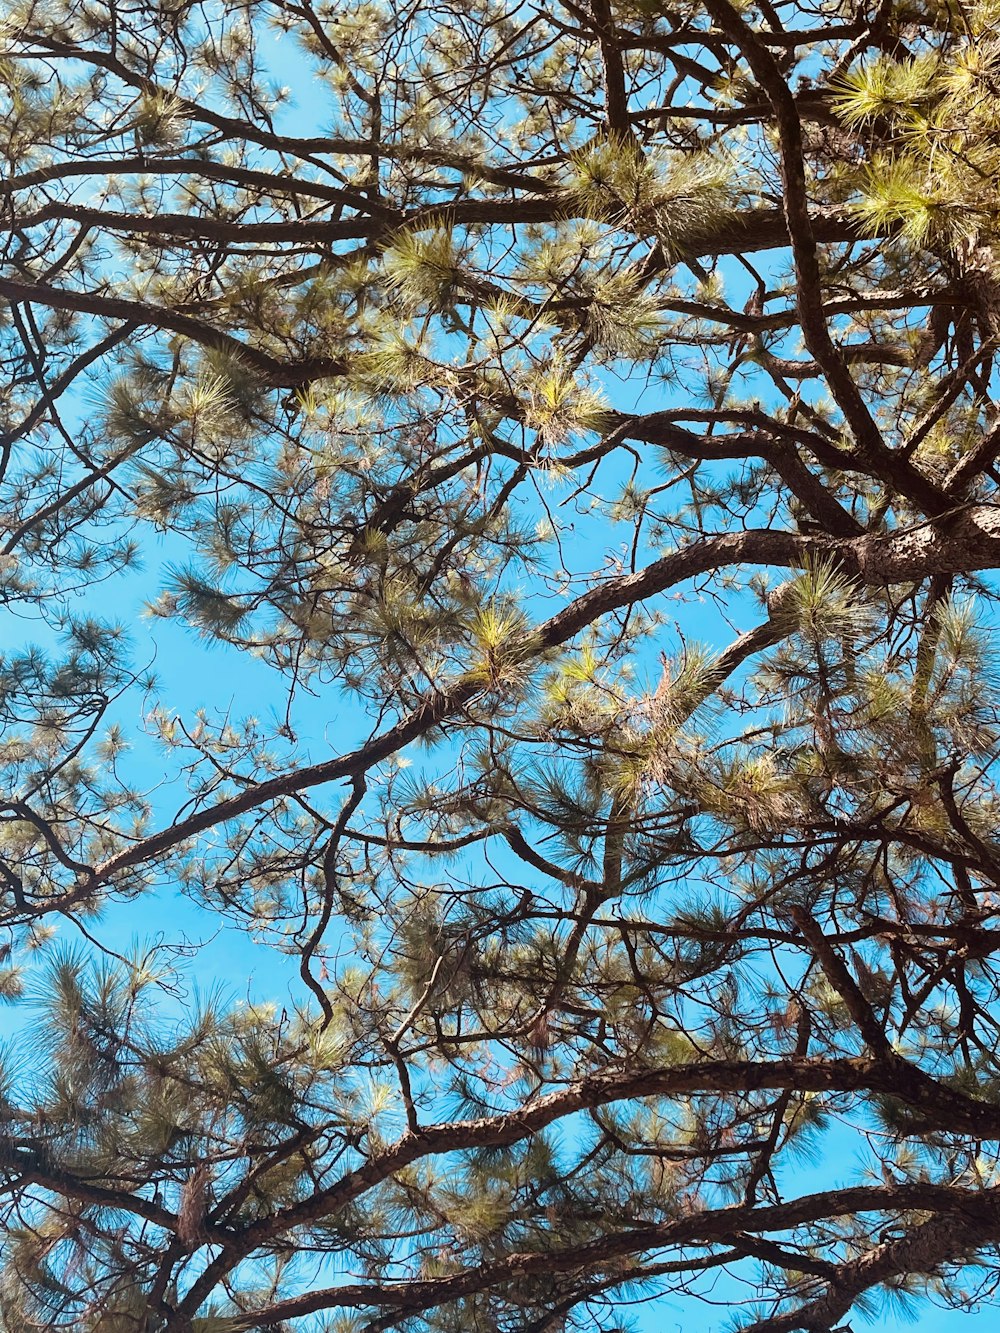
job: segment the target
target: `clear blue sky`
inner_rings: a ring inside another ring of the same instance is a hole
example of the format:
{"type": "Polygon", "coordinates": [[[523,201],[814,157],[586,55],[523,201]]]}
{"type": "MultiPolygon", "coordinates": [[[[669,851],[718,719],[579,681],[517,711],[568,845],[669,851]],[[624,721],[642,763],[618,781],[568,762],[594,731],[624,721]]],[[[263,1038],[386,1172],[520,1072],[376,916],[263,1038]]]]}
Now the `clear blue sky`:
{"type": "MultiPolygon", "coordinates": [[[[177,546],[146,537],[143,570],[98,586],[79,599],[79,605],[98,615],[117,619],[130,628],[136,662],[154,658],[161,704],[189,718],[199,707],[215,714],[266,716],[285,707],[281,684],[261,662],[223,646],[211,645],[177,624],[143,616],[144,605],[161,590],[163,566],[178,559],[177,546]]],[[[165,885],[158,893],[129,906],[109,909],[100,925],[99,936],[115,949],[163,935],[172,942],[187,940],[201,944],[188,978],[191,990],[219,987],[234,999],[273,1000],[279,1006],[303,998],[294,960],[282,957],[165,885]]],[[[734,1308],[747,1294],[721,1273],[707,1289],[714,1305],[667,1297],[636,1311],[638,1327],[645,1333],[721,1333],[734,1325],[734,1308]]],[[[302,698],[297,705],[296,728],[314,760],[347,748],[358,738],[360,724],[336,697],[302,698]]],[[[707,600],[696,610],[690,602],[685,609],[685,631],[721,648],[733,637],[727,618],[741,630],[753,623],[749,605],[735,602],[724,612],[707,600]]],[[[988,1309],[972,1315],[947,1312],[924,1306],[918,1319],[922,1333],[983,1333],[997,1326],[997,1311],[988,1309]]],[[[788,1184],[802,1188],[849,1173],[848,1136],[834,1132],[825,1140],[827,1158],[788,1184]]],[[[0,646],[4,652],[20,647],[27,639],[50,640],[48,629],[8,619],[3,622],[9,639],[0,646]]],[[[308,89],[303,89],[295,106],[286,111],[299,134],[319,126],[320,107],[310,104],[308,89]]],[[[279,80],[298,86],[301,81],[290,42],[274,45],[274,69],[279,80]]],[[[152,742],[138,742],[134,760],[148,771],[152,783],[160,780],[162,759],[152,742]]],[[[154,796],[158,823],[173,816],[178,803],[177,785],[171,778],[154,796]]],[[[30,1037],[23,1025],[23,1010],[9,1009],[0,1014],[1,1030],[26,1047],[30,1037]]],[[[666,402],[618,385],[615,390],[616,406],[654,409],[666,402]]],[[[141,728],[142,699],[128,697],[117,710],[128,734],[135,735],[141,728]]],[[[889,1332],[913,1325],[890,1314],[876,1322],[889,1332]]],[[[85,395],[66,407],[65,418],[89,410],[85,395]]],[[[862,1315],[850,1318],[856,1329],[865,1326],[862,1315]]],[[[592,551],[586,551],[587,563],[593,565],[592,551]]],[[[72,926],[62,930],[70,938],[72,926]]]]}

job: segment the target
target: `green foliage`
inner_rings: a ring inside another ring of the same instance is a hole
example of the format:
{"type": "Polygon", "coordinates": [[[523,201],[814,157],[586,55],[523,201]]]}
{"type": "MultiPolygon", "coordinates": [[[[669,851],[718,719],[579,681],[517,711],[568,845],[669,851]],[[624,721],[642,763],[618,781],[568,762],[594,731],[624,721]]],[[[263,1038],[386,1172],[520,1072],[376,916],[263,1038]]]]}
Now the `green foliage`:
{"type": "Polygon", "coordinates": [[[642,151],[634,141],[610,137],[590,145],[570,158],[575,178],[571,187],[574,206],[586,216],[618,226],[652,230],[670,255],[682,255],[687,241],[697,235],[732,206],[737,189],[738,163],[721,154],[651,154],[642,151]]]}
{"type": "Polygon", "coordinates": [[[913,245],[943,244],[951,248],[988,243],[996,232],[1000,204],[995,187],[998,166],[996,144],[1000,121],[996,76],[1000,68],[1000,48],[993,33],[990,6],[977,6],[968,16],[965,34],[944,51],[931,51],[901,61],[881,56],[851,71],[842,79],[836,107],[845,124],[862,130],[877,123],[879,147],[862,175],[856,212],[863,226],[875,234],[896,229],[913,245]]]}
{"type": "Polygon", "coordinates": [[[740,1299],[734,1318],[751,1333],[843,1328],[891,1298],[990,1306],[997,1290],[1000,682],[997,671],[1000,66],[996,6],[681,3],[443,3],[25,0],[0,15],[0,612],[0,998],[11,1039],[0,1055],[0,1330],[99,1333],[560,1333],[701,1318],[694,1301],[740,1299]]]}

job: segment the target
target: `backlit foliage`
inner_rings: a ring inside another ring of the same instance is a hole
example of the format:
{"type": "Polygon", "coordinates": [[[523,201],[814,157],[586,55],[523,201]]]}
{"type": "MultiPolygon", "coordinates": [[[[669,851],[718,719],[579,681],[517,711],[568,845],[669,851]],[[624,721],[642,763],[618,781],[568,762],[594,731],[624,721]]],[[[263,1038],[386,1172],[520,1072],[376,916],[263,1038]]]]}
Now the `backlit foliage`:
{"type": "Polygon", "coordinates": [[[861,1315],[994,1305],[999,1273],[1000,702],[995,597],[1000,555],[998,218],[1000,65],[996,7],[880,3],[390,0],[10,0],[0,19],[0,994],[9,1042],[0,1056],[0,1330],[99,1333],[554,1333],[691,1324],[769,1333],[847,1329],[861,1315]]]}

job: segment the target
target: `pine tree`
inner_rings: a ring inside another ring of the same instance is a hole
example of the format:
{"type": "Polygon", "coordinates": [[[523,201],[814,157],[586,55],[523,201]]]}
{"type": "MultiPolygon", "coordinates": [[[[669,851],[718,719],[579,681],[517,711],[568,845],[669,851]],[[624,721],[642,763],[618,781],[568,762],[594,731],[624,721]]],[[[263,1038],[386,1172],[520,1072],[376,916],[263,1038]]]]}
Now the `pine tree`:
{"type": "Polygon", "coordinates": [[[572,0],[541,6],[502,1],[10,0],[1,19],[0,574],[5,633],[0,649],[0,994],[21,1037],[2,1060],[0,1328],[128,1333],[510,1333],[631,1328],[708,1294],[747,1333],[833,1330],[881,1309],[992,1304],[1000,1275],[1000,836],[996,573],[1000,565],[1000,45],[994,4],[572,0]],[[280,707],[178,714],[155,679],[141,626],[112,618],[163,541],[170,554],[149,614],[268,669],[280,707]],[[170,930],[176,888],[290,963],[296,986],[269,1005],[231,1003],[212,990],[170,930]],[[104,929],[110,911],[163,931],[167,947],[114,949],[104,929]],[[331,721],[323,735],[302,729],[307,698],[331,721]]]}

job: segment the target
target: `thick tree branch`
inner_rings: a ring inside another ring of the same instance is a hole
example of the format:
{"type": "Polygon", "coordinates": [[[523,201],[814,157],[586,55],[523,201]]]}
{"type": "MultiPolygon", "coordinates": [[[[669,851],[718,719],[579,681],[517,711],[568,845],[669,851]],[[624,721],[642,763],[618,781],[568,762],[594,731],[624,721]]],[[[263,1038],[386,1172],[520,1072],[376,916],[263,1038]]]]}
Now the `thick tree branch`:
{"type": "MultiPolygon", "coordinates": [[[[563,644],[604,615],[659,594],[697,576],[739,565],[796,567],[809,558],[833,559],[849,575],[872,585],[917,582],[939,571],[961,573],[1000,567],[1000,507],[969,506],[953,519],[946,534],[929,522],[889,536],[867,535],[841,540],[759,529],[707,538],[665,556],[637,573],[611,579],[585,594],[522,639],[512,654],[527,663],[563,644]]],[[[149,836],[101,863],[79,890],[85,895],[130,869],[155,859],[205,830],[293,792],[365,772],[455,715],[484,693],[480,677],[465,676],[438,691],[396,725],[351,753],[260,782],[149,836]]]]}

